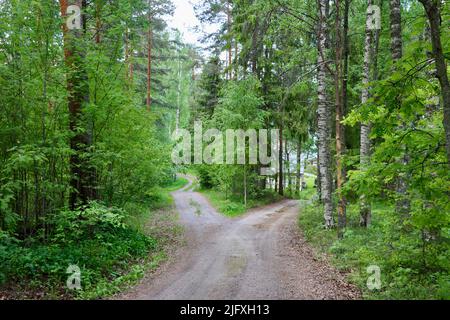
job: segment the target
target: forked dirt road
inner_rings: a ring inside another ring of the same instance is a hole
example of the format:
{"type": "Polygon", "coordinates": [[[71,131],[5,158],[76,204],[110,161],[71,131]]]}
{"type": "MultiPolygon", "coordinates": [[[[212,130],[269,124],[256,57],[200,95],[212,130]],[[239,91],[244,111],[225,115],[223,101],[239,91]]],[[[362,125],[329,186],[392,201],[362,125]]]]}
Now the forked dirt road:
{"type": "Polygon", "coordinates": [[[355,288],[344,281],[342,275],[317,256],[311,248],[307,245],[298,231],[297,220],[299,209],[297,201],[288,200],[252,210],[242,217],[233,219],[224,217],[217,212],[201,194],[191,191],[192,181],[187,187],[173,194],[181,222],[185,227],[186,245],[167,263],[157,272],[146,277],[140,284],[118,297],[120,299],[152,299],[156,300],[175,299],[191,300],[216,299],[224,300],[241,299],[359,299],[359,293],[355,288]]]}

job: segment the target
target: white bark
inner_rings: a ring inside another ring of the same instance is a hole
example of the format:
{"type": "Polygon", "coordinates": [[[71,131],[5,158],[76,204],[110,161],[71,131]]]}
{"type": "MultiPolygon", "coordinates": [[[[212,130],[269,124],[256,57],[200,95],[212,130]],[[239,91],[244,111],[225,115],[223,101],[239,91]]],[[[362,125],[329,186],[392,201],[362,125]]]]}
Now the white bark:
{"type": "MultiPolygon", "coordinates": [[[[372,57],[371,53],[372,53],[371,47],[372,41],[372,31],[368,27],[368,22],[372,20],[369,13],[367,14],[366,23],[365,39],[364,50],[363,75],[362,81],[363,85],[361,97],[361,103],[366,104],[369,98],[369,87],[368,87],[370,80],[370,65],[372,57]]],[[[361,123],[360,144],[360,166],[361,170],[366,170],[370,157],[370,123],[361,123]]],[[[371,209],[369,204],[366,199],[365,195],[363,194],[360,199],[360,222],[361,226],[366,226],[370,223],[371,209]]],[[[372,0],[368,0],[368,7],[372,4],[372,0]]]]}
{"type": "Polygon", "coordinates": [[[324,211],[325,227],[330,228],[334,226],[333,216],[332,193],[332,184],[330,168],[331,161],[330,156],[330,142],[331,136],[330,132],[331,118],[331,109],[327,100],[326,89],[326,63],[325,59],[327,26],[326,8],[327,2],[326,0],[318,0],[319,10],[318,50],[318,111],[318,127],[319,149],[319,167],[321,182],[321,195],[324,206],[324,211]]]}

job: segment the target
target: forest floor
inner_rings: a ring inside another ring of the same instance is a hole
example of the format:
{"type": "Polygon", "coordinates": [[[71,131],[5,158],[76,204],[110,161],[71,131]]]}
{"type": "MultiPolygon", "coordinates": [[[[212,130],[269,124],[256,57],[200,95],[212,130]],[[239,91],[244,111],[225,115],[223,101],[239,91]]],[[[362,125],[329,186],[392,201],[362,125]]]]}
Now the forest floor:
{"type": "Polygon", "coordinates": [[[298,200],[285,200],[266,206],[252,209],[242,217],[234,218],[227,218],[217,212],[203,195],[193,191],[192,178],[186,187],[172,194],[180,217],[180,221],[185,228],[185,241],[157,271],[150,273],[136,286],[114,297],[118,299],[160,300],[169,299],[301,299],[360,299],[360,291],[345,281],[345,275],[332,268],[326,259],[308,245],[299,231],[297,222],[299,209],[298,200]]]}

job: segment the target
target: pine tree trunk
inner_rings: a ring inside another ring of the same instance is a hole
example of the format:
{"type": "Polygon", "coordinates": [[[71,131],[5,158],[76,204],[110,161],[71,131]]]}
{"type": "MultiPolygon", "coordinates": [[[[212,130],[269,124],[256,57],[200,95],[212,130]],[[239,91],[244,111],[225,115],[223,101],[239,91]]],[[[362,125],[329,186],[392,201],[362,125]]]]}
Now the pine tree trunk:
{"type": "MultiPolygon", "coordinates": [[[[82,119],[82,111],[83,105],[89,102],[89,91],[87,75],[85,67],[85,56],[83,40],[84,31],[86,26],[83,13],[80,18],[82,28],[78,29],[69,30],[64,20],[63,24],[64,46],[64,56],[66,65],[69,71],[67,75],[68,106],[69,112],[69,128],[72,133],[70,140],[70,145],[72,152],[69,163],[71,176],[70,181],[71,189],[69,199],[69,208],[74,209],[79,205],[85,204],[90,200],[96,198],[94,180],[95,175],[86,155],[92,142],[88,130],[79,130],[82,119]]],[[[61,14],[63,18],[67,18],[67,11],[69,4],[69,0],[60,0],[60,4],[61,14]]],[[[85,8],[83,0],[77,0],[72,3],[78,6],[82,12],[85,8]]]]}
{"type": "Polygon", "coordinates": [[[226,9],[227,17],[228,39],[229,37],[228,44],[228,70],[227,75],[228,73],[228,79],[231,80],[232,78],[232,45],[231,26],[232,22],[230,4],[230,0],[227,0],[227,5],[226,9]]]}
{"type": "Polygon", "coordinates": [[[318,129],[319,151],[319,161],[321,195],[324,206],[324,215],[325,225],[328,229],[334,226],[333,216],[332,193],[331,165],[330,152],[330,144],[331,136],[330,134],[331,112],[329,104],[327,100],[326,85],[326,49],[327,19],[326,8],[327,4],[327,0],[318,0],[319,10],[318,50],[318,73],[317,77],[318,83],[318,129]]]}
{"type": "Polygon", "coordinates": [[[96,4],[95,20],[96,18],[96,30],[95,41],[98,45],[101,41],[101,14],[100,16],[101,10],[101,5],[100,0],[97,0],[95,6],[96,4]]]}

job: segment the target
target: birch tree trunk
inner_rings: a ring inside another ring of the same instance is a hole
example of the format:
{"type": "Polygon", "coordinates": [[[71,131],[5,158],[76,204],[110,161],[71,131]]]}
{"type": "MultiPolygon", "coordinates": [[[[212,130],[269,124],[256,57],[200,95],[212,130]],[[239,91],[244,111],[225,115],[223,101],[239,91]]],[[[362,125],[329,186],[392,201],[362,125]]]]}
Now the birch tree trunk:
{"type": "Polygon", "coordinates": [[[332,193],[332,183],[330,167],[331,162],[330,155],[330,139],[331,109],[327,100],[326,89],[326,58],[325,60],[326,50],[327,18],[326,8],[327,6],[327,0],[318,0],[319,19],[318,42],[318,73],[317,77],[318,83],[318,126],[319,154],[319,161],[321,195],[324,206],[324,217],[326,229],[334,226],[333,216],[332,193]]]}
{"type": "MultiPolygon", "coordinates": [[[[371,20],[371,16],[369,12],[367,12],[365,35],[363,68],[363,75],[362,80],[363,86],[361,96],[361,104],[366,104],[369,98],[370,67],[372,56],[371,57],[372,31],[368,28],[368,24],[371,20]]],[[[361,123],[360,142],[360,168],[362,172],[366,170],[370,160],[370,151],[371,145],[369,135],[370,137],[370,123],[361,123]]],[[[366,195],[362,194],[360,198],[360,226],[366,227],[370,224],[371,216],[371,208],[366,198],[366,195]]],[[[372,5],[372,1],[368,0],[368,6],[372,5]]]]}
{"type": "Polygon", "coordinates": [[[305,158],[303,166],[303,174],[300,175],[300,191],[302,191],[304,190],[305,180],[306,166],[308,162],[309,156],[309,152],[307,152],[305,158]]]}
{"type": "MultiPolygon", "coordinates": [[[[320,164],[320,156],[319,152],[317,152],[316,162],[317,164],[317,176],[315,180],[316,189],[318,196],[319,202],[323,204],[321,188],[321,183],[320,164]]],[[[319,143],[317,140],[317,147],[316,145],[317,150],[319,150],[319,143]]]]}
{"type": "Polygon", "coordinates": [[[303,139],[299,138],[297,144],[297,163],[296,170],[297,168],[296,176],[297,174],[296,185],[296,191],[297,195],[299,195],[301,190],[302,190],[301,179],[301,157],[302,149],[301,151],[302,145],[302,140],[303,139]]]}
{"type": "Polygon", "coordinates": [[[176,125],[175,132],[178,133],[179,131],[180,122],[181,110],[181,85],[182,77],[181,64],[181,60],[180,56],[181,54],[181,50],[178,54],[178,58],[177,73],[177,101],[176,120],[176,125]]]}

